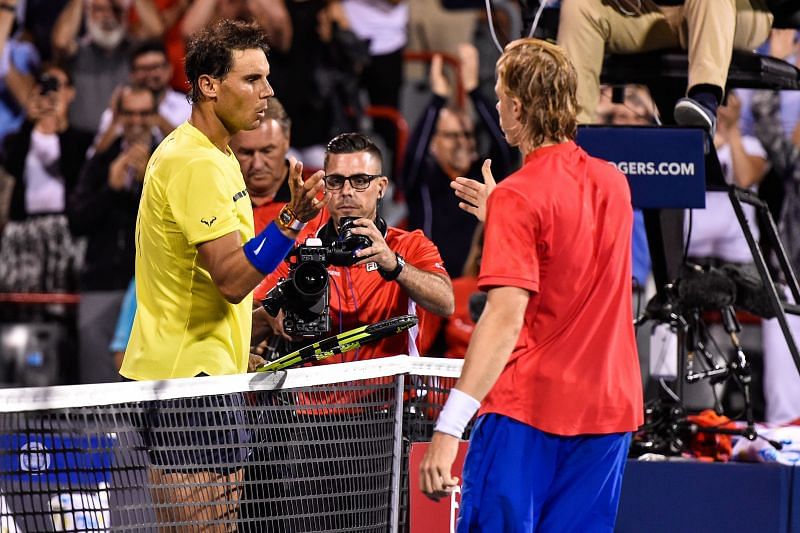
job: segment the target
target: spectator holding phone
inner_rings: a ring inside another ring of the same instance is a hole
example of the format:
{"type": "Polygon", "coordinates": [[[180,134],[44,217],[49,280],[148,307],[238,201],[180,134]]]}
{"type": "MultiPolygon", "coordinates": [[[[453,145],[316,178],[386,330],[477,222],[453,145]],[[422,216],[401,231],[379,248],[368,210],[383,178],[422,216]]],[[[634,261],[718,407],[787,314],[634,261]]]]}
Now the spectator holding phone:
{"type": "Polygon", "coordinates": [[[5,139],[2,164],[15,181],[10,210],[10,222],[4,227],[0,252],[0,289],[7,291],[42,292],[68,292],[75,289],[79,250],[70,233],[65,215],[68,195],[77,181],[92,136],[74,129],[68,120],[68,110],[75,93],[71,80],[65,71],[57,67],[48,67],[41,76],[28,103],[28,116],[18,132],[5,139]]]}

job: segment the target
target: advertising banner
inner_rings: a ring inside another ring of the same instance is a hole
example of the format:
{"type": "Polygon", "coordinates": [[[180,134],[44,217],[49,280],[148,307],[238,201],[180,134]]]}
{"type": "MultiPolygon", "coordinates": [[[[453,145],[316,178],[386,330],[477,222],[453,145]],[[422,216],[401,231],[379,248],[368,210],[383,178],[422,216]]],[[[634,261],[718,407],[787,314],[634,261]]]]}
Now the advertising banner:
{"type": "Polygon", "coordinates": [[[704,148],[704,132],[699,129],[660,127],[600,126],[584,126],[579,128],[576,142],[590,155],[606,160],[627,176],[631,190],[632,203],[635,208],[705,208],[706,174],[704,148]]]}

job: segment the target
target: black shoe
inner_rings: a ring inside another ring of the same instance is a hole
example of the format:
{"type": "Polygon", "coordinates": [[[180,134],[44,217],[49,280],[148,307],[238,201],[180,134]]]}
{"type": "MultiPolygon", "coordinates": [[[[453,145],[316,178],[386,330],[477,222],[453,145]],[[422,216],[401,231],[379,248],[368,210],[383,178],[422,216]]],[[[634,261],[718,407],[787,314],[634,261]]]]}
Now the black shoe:
{"type": "Polygon", "coordinates": [[[697,127],[704,129],[709,135],[712,140],[716,130],[716,113],[695,99],[688,97],[684,97],[677,102],[674,109],[674,116],[675,122],[679,125],[697,127]]]}

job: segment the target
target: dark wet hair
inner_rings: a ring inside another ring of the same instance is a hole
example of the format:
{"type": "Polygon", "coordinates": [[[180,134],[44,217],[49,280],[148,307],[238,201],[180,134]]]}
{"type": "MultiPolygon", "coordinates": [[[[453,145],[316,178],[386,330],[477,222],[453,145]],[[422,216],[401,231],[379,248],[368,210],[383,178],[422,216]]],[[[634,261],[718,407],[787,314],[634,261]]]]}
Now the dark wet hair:
{"type": "Polygon", "coordinates": [[[204,99],[198,85],[200,76],[206,75],[219,79],[225,78],[233,66],[233,50],[240,50],[261,49],[266,56],[269,51],[266,34],[263,28],[255,22],[248,23],[224,19],[214,25],[195,34],[188,43],[185,61],[185,72],[190,85],[190,101],[198,102],[204,99]]]}

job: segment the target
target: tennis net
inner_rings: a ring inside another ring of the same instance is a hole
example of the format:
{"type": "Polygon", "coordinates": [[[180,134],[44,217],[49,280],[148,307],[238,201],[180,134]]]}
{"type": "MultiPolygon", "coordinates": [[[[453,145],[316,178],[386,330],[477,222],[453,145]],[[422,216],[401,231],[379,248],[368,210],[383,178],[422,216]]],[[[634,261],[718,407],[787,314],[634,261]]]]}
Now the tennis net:
{"type": "Polygon", "coordinates": [[[433,422],[461,370],[461,361],[399,356],[389,358],[268,373],[160,381],[0,390],[0,532],[61,531],[382,531],[404,531],[407,519],[407,452],[410,442],[430,439],[433,422]]]}

